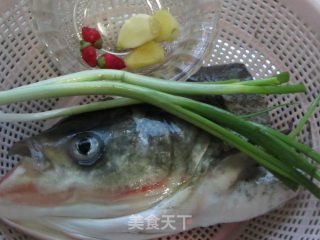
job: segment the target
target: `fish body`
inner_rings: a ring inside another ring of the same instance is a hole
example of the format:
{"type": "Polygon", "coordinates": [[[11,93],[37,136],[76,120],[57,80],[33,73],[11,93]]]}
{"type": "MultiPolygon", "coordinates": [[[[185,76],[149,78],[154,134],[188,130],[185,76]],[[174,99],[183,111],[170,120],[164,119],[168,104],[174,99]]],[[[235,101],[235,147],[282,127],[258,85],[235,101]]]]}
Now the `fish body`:
{"type": "Polygon", "coordinates": [[[0,182],[0,217],[10,224],[38,237],[46,239],[73,239],[98,240],[149,239],[172,234],[198,227],[203,227],[216,224],[247,220],[279,207],[296,195],[254,161],[216,138],[188,123],[158,109],[147,105],[135,106],[83,114],[63,120],[49,130],[14,145],[10,152],[24,157],[20,165],[0,182]],[[153,227],[149,227],[150,219],[157,220],[153,227]],[[167,226],[168,216],[175,222],[167,226]]]}

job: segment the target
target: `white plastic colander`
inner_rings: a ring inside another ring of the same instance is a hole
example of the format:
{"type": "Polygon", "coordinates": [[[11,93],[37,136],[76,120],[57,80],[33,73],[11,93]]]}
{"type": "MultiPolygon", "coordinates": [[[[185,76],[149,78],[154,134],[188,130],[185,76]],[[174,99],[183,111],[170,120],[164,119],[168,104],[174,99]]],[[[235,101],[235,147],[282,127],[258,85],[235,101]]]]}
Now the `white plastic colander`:
{"type": "MultiPolygon", "coordinates": [[[[320,91],[320,0],[224,0],[222,11],[221,27],[216,43],[204,64],[209,65],[234,62],[241,62],[246,64],[248,68],[255,77],[262,77],[286,70],[290,71],[292,75],[292,83],[304,83],[308,89],[308,95],[272,96],[268,97],[270,105],[285,103],[296,101],[297,105],[276,110],[270,114],[272,118],[274,127],[281,129],[288,129],[298,122],[310,103],[320,91]]],[[[0,0],[0,77],[1,89],[6,89],[59,75],[59,73],[47,55],[45,48],[36,35],[32,22],[29,0],[0,0]]],[[[196,229],[176,236],[162,238],[165,240],[210,240],[274,240],[320,240],[320,202],[306,192],[302,192],[299,196],[282,208],[267,215],[253,220],[241,223],[219,225],[207,228],[196,229]]],[[[18,158],[8,156],[8,149],[13,143],[26,137],[37,133],[44,128],[44,123],[36,123],[4,124],[0,123],[0,177],[17,164],[18,158]]],[[[0,108],[5,112],[26,112],[46,110],[64,103],[55,100],[16,104],[0,108]]],[[[318,110],[301,136],[301,140],[313,146],[316,150],[320,150],[320,113],[318,110]]],[[[26,240],[31,238],[4,224],[0,224],[0,239],[13,240],[26,240]]]]}

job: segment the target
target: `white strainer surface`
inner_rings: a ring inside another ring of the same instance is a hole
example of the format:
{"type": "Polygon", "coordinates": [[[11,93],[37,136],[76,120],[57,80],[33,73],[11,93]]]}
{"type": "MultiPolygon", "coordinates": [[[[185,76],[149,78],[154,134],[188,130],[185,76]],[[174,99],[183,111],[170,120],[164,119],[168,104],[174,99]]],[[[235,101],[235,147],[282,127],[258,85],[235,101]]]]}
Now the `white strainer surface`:
{"type": "MultiPolygon", "coordinates": [[[[255,77],[261,77],[277,73],[278,71],[289,70],[292,74],[292,83],[303,82],[308,88],[308,95],[270,96],[269,101],[270,105],[296,101],[297,105],[277,110],[271,113],[274,126],[280,129],[287,129],[292,127],[302,116],[310,102],[314,99],[320,90],[320,41],[316,34],[298,17],[299,13],[291,10],[300,8],[285,5],[281,0],[225,0],[222,12],[221,29],[217,42],[204,64],[209,65],[234,62],[244,62],[255,77]]],[[[58,75],[58,71],[50,60],[35,33],[32,24],[28,0],[0,0],[0,77],[1,89],[6,89],[58,75]]],[[[217,225],[209,228],[199,228],[176,236],[161,238],[165,240],[207,240],[211,239],[220,240],[270,240],[274,239],[297,240],[320,240],[320,202],[306,192],[302,192],[297,199],[293,200],[281,209],[262,217],[243,223],[217,225]]],[[[44,123],[25,123],[21,124],[0,124],[1,139],[0,158],[0,177],[17,164],[18,158],[9,157],[7,153],[8,147],[16,141],[39,132],[44,128],[44,123]]],[[[25,103],[3,107],[2,111],[13,112],[28,112],[49,109],[66,103],[56,100],[25,103]]],[[[319,110],[301,136],[302,140],[320,151],[320,114],[319,110]]],[[[1,223],[0,228],[0,239],[15,240],[21,240],[32,239],[1,223]]]]}

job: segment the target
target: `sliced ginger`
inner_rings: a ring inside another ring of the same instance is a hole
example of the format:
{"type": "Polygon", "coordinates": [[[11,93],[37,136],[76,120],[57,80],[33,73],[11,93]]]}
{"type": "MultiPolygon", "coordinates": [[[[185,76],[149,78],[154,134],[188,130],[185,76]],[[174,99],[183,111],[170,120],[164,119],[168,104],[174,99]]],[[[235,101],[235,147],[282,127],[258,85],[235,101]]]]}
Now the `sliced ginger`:
{"type": "Polygon", "coordinates": [[[165,58],[165,52],[163,48],[160,44],[153,41],[151,41],[133,50],[130,54],[126,56],[125,61],[126,65],[129,70],[135,70],[163,62],[165,58]]]}
{"type": "Polygon", "coordinates": [[[164,62],[165,52],[163,48],[158,42],[171,42],[176,40],[179,36],[181,32],[179,23],[167,10],[161,9],[154,14],[154,16],[150,16],[145,14],[139,14],[132,17],[127,20],[122,27],[119,34],[117,46],[118,50],[125,49],[133,49],[131,53],[125,57],[125,63],[128,70],[135,70],[164,62]]]}
{"type": "Polygon", "coordinates": [[[160,31],[160,25],[158,21],[152,16],[145,14],[137,14],[126,21],[122,27],[119,34],[117,45],[118,50],[124,49],[135,48],[140,46],[154,39],[159,35],[160,31]]]}
{"type": "Polygon", "coordinates": [[[180,24],[178,22],[167,10],[161,9],[154,14],[155,19],[157,19],[160,24],[160,34],[156,37],[155,41],[162,42],[166,41],[171,42],[176,40],[179,36],[181,32],[180,24]]]}

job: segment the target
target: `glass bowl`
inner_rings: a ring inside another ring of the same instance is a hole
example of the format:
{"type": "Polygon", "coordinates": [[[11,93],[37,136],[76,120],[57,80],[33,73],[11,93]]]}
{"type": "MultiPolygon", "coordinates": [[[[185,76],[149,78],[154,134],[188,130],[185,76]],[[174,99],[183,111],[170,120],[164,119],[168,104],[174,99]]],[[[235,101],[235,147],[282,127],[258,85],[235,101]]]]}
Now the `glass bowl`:
{"type": "MultiPolygon", "coordinates": [[[[131,17],[132,15],[141,13],[152,14],[161,8],[168,9],[178,20],[181,25],[181,35],[176,42],[163,44],[166,54],[164,63],[142,70],[139,73],[170,80],[185,80],[192,74],[199,69],[206,54],[216,36],[220,10],[220,0],[203,0],[199,1],[189,0],[57,0],[53,1],[45,0],[32,0],[32,11],[34,23],[39,36],[46,46],[50,55],[56,64],[61,73],[65,74],[91,68],[85,64],[81,58],[79,47],[79,42],[81,38],[81,30],[83,26],[87,26],[96,28],[101,32],[104,43],[104,48],[98,53],[109,52],[115,52],[115,45],[119,31],[125,20],[131,17]]],[[[116,53],[122,55],[127,53],[116,53]]]]}

